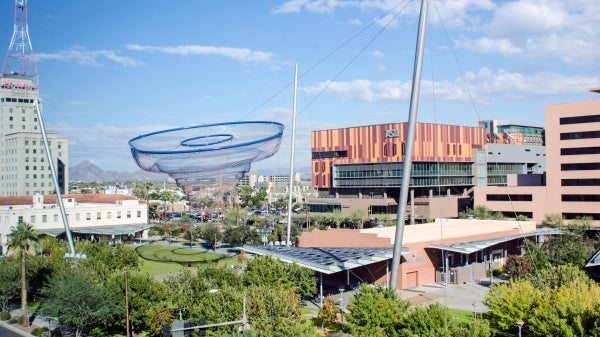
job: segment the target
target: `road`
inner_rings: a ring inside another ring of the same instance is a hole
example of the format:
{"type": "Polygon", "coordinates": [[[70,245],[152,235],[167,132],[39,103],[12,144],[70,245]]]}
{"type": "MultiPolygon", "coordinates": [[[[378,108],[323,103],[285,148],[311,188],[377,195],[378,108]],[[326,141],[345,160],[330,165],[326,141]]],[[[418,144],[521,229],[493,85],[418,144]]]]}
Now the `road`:
{"type": "Polygon", "coordinates": [[[32,335],[22,332],[23,333],[18,333],[13,330],[8,328],[3,325],[0,324],[0,336],[5,337],[17,337],[30,336],[32,335]]]}

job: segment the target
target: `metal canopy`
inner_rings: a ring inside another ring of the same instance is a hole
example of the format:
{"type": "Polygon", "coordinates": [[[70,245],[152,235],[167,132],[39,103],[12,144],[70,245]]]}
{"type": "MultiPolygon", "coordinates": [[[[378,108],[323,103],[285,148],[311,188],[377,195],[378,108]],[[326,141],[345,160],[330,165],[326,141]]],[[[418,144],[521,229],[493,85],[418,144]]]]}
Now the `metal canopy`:
{"type": "Polygon", "coordinates": [[[535,231],[489,239],[455,243],[451,244],[439,245],[433,244],[428,246],[427,248],[444,250],[459,253],[468,254],[480,251],[486,248],[488,248],[497,244],[506,242],[517,239],[520,239],[533,236],[556,235],[564,234],[561,230],[552,228],[542,228],[535,231]]]}
{"type": "MultiPolygon", "coordinates": [[[[102,227],[79,227],[71,228],[71,232],[75,234],[83,234],[106,235],[127,235],[148,229],[152,225],[144,224],[131,224],[129,225],[121,225],[102,227]]],[[[38,233],[43,234],[54,236],[58,236],[64,233],[64,229],[60,228],[56,228],[52,229],[47,229],[37,230],[38,233]]]]}
{"type": "MultiPolygon", "coordinates": [[[[285,262],[292,263],[326,274],[332,274],[338,272],[372,264],[378,262],[388,260],[393,257],[393,248],[329,248],[297,247],[273,246],[243,246],[242,249],[247,252],[260,255],[267,255],[285,262]]],[[[403,248],[404,254],[409,252],[407,248],[403,248]]]]}

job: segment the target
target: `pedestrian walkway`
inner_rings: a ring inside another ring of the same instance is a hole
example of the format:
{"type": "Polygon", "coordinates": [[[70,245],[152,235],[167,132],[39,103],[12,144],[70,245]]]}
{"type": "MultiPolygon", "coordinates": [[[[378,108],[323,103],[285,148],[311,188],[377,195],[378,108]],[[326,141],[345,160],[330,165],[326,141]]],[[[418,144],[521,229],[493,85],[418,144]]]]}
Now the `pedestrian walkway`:
{"type": "Polygon", "coordinates": [[[483,300],[489,289],[488,285],[484,283],[467,282],[463,284],[452,284],[445,286],[441,284],[435,283],[399,291],[401,298],[413,304],[419,304],[436,302],[445,307],[458,310],[476,312],[481,313],[486,312],[490,309],[483,304],[483,300]]]}
{"type": "MultiPolygon", "coordinates": [[[[446,286],[436,283],[424,285],[417,287],[398,291],[399,295],[401,299],[415,305],[431,303],[436,302],[445,307],[458,310],[481,313],[489,311],[489,308],[483,304],[483,300],[489,289],[489,283],[481,282],[483,283],[468,282],[463,284],[451,284],[446,286]]],[[[342,297],[341,306],[345,307],[354,295],[354,291],[346,291],[339,295],[335,295],[336,300],[340,306],[340,296],[342,297]]],[[[318,312],[320,303],[312,300],[305,302],[305,307],[311,310],[306,316],[315,316],[318,312]]]]}

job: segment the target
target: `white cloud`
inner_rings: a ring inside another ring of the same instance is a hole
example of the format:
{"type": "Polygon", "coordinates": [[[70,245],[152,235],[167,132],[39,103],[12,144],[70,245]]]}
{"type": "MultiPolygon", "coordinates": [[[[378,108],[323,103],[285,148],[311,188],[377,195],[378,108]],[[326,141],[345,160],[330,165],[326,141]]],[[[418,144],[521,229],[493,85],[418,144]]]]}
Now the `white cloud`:
{"type": "Polygon", "coordinates": [[[52,53],[36,53],[36,59],[40,61],[50,60],[59,61],[70,63],[76,63],[82,65],[95,67],[100,66],[107,61],[118,65],[127,67],[130,66],[139,66],[141,63],[129,57],[120,55],[117,52],[109,50],[88,50],[84,47],[77,46],[68,50],[52,53]]]}
{"type": "Polygon", "coordinates": [[[372,51],[371,55],[376,58],[383,58],[385,57],[384,53],[380,50],[376,50],[372,51]]]}
{"type": "Polygon", "coordinates": [[[145,52],[151,52],[164,54],[185,56],[192,55],[211,55],[222,56],[233,59],[240,62],[265,63],[271,63],[273,54],[261,51],[255,51],[245,48],[236,48],[212,46],[190,45],[184,45],[164,47],[153,46],[132,44],[129,44],[125,47],[130,50],[145,52]]]}
{"type": "MultiPolygon", "coordinates": [[[[490,102],[500,98],[512,100],[535,97],[552,96],[560,94],[579,94],[600,83],[600,76],[575,75],[571,76],[548,72],[530,75],[502,70],[493,71],[488,68],[483,68],[476,72],[468,72],[453,81],[433,82],[426,80],[422,80],[421,93],[423,98],[434,98],[440,100],[469,102],[473,99],[477,102],[490,102]]],[[[325,81],[314,86],[300,88],[308,94],[314,94],[325,92],[348,101],[369,102],[380,102],[409,101],[412,85],[410,81],[391,80],[375,82],[367,80],[354,80],[345,82],[339,82],[325,81]]]]}
{"type": "Polygon", "coordinates": [[[473,39],[473,40],[462,38],[456,41],[456,45],[457,47],[469,50],[474,52],[481,53],[498,53],[504,55],[509,55],[522,54],[524,50],[521,47],[514,45],[512,41],[506,38],[494,40],[494,39],[483,37],[485,38],[473,39]]]}
{"type": "Polygon", "coordinates": [[[575,0],[567,2],[560,0],[522,0],[507,2],[499,2],[489,24],[483,25],[481,31],[485,36],[462,38],[458,41],[457,46],[479,53],[497,53],[507,56],[516,57],[538,63],[545,61],[559,60],[567,64],[579,66],[593,64],[600,55],[600,48],[597,48],[597,42],[600,38],[600,8],[594,1],[580,0],[575,0]]]}

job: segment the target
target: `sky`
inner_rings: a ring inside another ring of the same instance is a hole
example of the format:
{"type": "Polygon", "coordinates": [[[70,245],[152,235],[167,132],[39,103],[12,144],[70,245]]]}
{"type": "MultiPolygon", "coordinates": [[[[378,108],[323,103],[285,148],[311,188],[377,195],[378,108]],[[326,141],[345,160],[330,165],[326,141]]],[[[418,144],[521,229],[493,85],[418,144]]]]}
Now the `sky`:
{"type": "MultiPolygon", "coordinates": [[[[139,0],[119,1],[29,0],[29,33],[38,66],[45,128],[69,139],[69,163],[72,167],[87,159],[104,170],[133,172],[138,170],[127,141],[139,135],[166,129],[214,123],[245,121],[275,121],[286,125],[279,151],[271,157],[252,164],[252,173],[275,169],[290,170],[294,100],[294,71],[298,66],[294,168],[310,167],[310,131],[315,130],[408,121],[420,0],[265,0],[259,1],[227,0],[139,0]]],[[[587,90],[600,85],[600,5],[591,0],[430,0],[417,122],[477,126],[479,120],[495,119],[505,123],[543,126],[545,105],[600,98],[587,90]]],[[[0,5],[0,40],[8,48],[13,30],[13,0],[3,0],[0,5]]]]}

